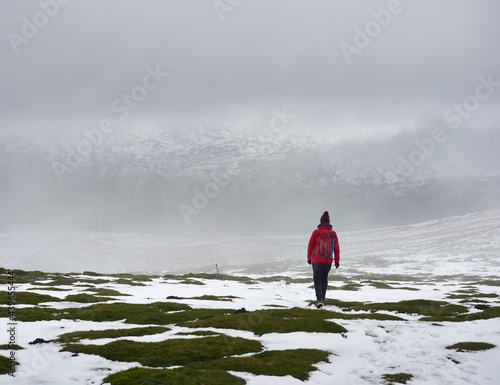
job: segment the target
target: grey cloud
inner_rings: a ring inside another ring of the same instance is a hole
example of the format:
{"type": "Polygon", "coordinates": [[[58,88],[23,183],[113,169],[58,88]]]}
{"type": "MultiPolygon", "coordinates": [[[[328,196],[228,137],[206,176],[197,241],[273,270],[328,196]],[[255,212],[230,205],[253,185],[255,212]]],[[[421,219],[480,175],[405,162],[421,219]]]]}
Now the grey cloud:
{"type": "MultiPolygon", "coordinates": [[[[457,97],[466,96],[479,75],[491,73],[500,78],[497,66],[500,54],[497,49],[500,26],[495,22],[500,6],[493,2],[444,1],[439,3],[400,1],[400,10],[369,44],[347,62],[339,46],[343,41],[353,45],[357,28],[363,29],[375,19],[371,12],[382,12],[390,2],[357,2],[353,4],[294,0],[271,2],[259,1],[243,2],[220,20],[210,1],[151,1],[144,3],[132,1],[99,1],[73,2],[60,6],[60,10],[16,55],[6,37],[9,32],[20,33],[24,17],[30,19],[40,8],[37,2],[25,3],[4,2],[0,35],[6,36],[0,48],[3,62],[0,78],[3,117],[25,121],[27,125],[62,120],[67,122],[94,121],[109,114],[110,102],[139,83],[146,66],[159,64],[172,75],[167,84],[150,96],[135,113],[136,117],[166,121],[170,119],[245,119],[252,113],[287,104],[307,122],[325,121],[325,125],[336,126],[338,118],[361,117],[365,124],[438,114],[457,97]]],[[[491,111],[490,121],[499,116],[491,111]]]]}

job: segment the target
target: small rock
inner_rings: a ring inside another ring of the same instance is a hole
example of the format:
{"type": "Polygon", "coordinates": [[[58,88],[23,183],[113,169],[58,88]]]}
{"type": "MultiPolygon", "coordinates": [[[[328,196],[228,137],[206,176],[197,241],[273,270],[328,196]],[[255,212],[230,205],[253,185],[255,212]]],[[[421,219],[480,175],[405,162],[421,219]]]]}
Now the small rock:
{"type": "Polygon", "coordinates": [[[165,298],[167,299],[174,300],[178,300],[182,299],[182,298],[175,296],[169,296],[165,298]]]}
{"type": "Polygon", "coordinates": [[[479,310],[483,310],[487,309],[491,307],[490,305],[480,304],[476,305],[474,307],[479,310]]]}
{"type": "Polygon", "coordinates": [[[248,313],[246,312],[248,312],[245,308],[242,308],[237,310],[232,314],[248,313]]]}
{"type": "Polygon", "coordinates": [[[28,343],[31,345],[47,343],[53,342],[51,340],[47,341],[42,338],[37,338],[33,341],[28,343]]]}

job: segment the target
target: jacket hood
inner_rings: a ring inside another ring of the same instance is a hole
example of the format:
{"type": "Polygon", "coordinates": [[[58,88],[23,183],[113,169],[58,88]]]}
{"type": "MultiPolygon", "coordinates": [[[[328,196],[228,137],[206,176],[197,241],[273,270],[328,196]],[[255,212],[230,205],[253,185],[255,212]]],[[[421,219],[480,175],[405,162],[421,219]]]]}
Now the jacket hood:
{"type": "Polygon", "coordinates": [[[332,225],[329,223],[321,223],[317,226],[318,228],[323,227],[327,227],[332,228],[332,225]]]}

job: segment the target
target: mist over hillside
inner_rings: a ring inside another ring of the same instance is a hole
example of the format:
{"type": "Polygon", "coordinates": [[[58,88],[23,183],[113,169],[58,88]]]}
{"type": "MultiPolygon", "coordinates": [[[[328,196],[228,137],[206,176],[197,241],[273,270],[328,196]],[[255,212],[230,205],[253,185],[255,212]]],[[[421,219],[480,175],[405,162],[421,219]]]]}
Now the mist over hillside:
{"type": "Polygon", "coordinates": [[[335,228],[346,230],[404,224],[498,207],[500,203],[500,157],[495,147],[500,138],[496,131],[465,129],[449,133],[447,142],[430,144],[432,128],[404,129],[383,136],[352,139],[317,130],[305,130],[294,125],[278,130],[265,126],[233,124],[207,127],[165,127],[154,128],[119,126],[106,134],[91,128],[64,132],[23,131],[3,133],[0,144],[0,229],[67,229],[106,231],[131,231],[205,237],[225,235],[301,234],[316,224],[322,211],[329,209],[335,228]]]}

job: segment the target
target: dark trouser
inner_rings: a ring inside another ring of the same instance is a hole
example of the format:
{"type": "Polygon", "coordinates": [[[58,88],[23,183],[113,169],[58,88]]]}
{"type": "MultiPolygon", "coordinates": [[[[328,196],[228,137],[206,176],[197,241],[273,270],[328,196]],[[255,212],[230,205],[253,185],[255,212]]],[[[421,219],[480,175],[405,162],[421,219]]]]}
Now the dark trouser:
{"type": "Polygon", "coordinates": [[[328,274],[331,268],[332,264],[330,263],[320,263],[312,262],[313,273],[314,283],[316,293],[317,301],[324,303],[328,284],[328,274]]]}

